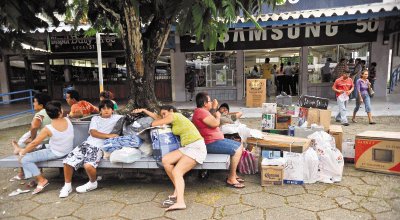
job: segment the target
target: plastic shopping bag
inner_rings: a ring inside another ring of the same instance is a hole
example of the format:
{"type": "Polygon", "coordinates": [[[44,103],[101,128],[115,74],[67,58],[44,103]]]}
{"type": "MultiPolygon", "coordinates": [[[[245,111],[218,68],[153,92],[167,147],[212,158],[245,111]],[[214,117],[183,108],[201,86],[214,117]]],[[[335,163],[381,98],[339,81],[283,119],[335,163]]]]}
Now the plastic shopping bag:
{"type": "Polygon", "coordinates": [[[153,151],[153,156],[157,161],[161,161],[162,157],[168,153],[173,151],[179,149],[180,145],[180,141],[178,137],[173,134],[171,128],[155,128],[151,130],[151,136],[153,151]]]}
{"type": "Polygon", "coordinates": [[[303,175],[304,179],[304,183],[313,183],[317,182],[318,178],[318,173],[319,159],[316,151],[312,148],[308,148],[303,154],[304,164],[304,171],[303,175]]]}
{"type": "Polygon", "coordinates": [[[239,173],[246,174],[254,174],[258,172],[258,162],[255,156],[250,152],[246,150],[244,150],[242,154],[241,158],[238,165],[239,173]]]}
{"type": "Polygon", "coordinates": [[[141,151],[135,148],[123,147],[122,149],[116,150],[111,153],[110,158],[110,162],[113,163],[118,163],[116,162],[125,163],[132,163],[140,159],[141,157],[141,151]]]}

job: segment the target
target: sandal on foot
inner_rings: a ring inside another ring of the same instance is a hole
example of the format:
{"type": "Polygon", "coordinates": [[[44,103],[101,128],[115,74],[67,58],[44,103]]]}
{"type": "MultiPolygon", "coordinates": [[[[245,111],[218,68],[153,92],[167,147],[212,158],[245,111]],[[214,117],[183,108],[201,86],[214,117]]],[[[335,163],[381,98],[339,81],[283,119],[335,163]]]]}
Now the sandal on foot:
{"type": "Polygon", "coordinates": [[[33,192],[32,191],[33,196],[35,194],[37,194],[43,191],[44,188],[49,185],[49,182],[48,182],[42,186],[41,185],[37,185],[37,186],[33,192]]]}
{"type": "Polygon", "coordinates": [[[19,181],[23,180],[25,178],[21,178],[17,173],[17,175],[13,177],[10,179],[9,180],[10,182],[19,181]]]}
{"type": "Polygon", "coordinates": [[[162,207],[163,208],[168,208],[176,203],[174,202],[176,201],[170,200],[172,199],[168,199],[164,201],[163,200],[162,207]]]}
{"type": "Polygon", "coordinates": [[[245,187],[245,185],[241,183],[235,183],[233,184],[226,182],[227,186],[234,188],[240,189],[245,187]]]}
{"type": "Polygon", "coordinates": [[[375,122],[369,122],[369,124],[373,125],[377,123],[375,122]]]}
{"type": "Polygon", "coordinates": [[[30,192],[30,190],[22,190],[18,188],[18,189],[10,193],[8,196],[10,196],[10,197],[18,195],[24,193],[30,192]]]}
{"type": "Polygon", "coordinates": [[[246,182],[245,181],[245,180],[239,177],[235,179],[240,183],[246,182]]]}
{"type": "Polygon", "coordinates": [[[356,123],[358,122],[354,119],[352,119],[353,124],[354,123],[356,123]]]}

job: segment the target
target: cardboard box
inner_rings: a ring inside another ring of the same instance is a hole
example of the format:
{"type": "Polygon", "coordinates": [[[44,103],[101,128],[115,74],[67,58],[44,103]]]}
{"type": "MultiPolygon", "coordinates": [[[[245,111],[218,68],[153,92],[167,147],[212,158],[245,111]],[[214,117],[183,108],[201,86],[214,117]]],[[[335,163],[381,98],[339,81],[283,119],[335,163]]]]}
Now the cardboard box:
{"type": "Polygon", "coordinates": [[[292,114],[291,119],[291,126],[299,126],[299,119],[301,119],[297,116],[293,116],[292,114]]]}
{"type": "Polygon", "coordinates": [[[317,127],[305,128],[296,126],[294,132],[294,136],[296,137],[307,138],[307,137],[315,132],[319,131],[323,131],[324,130],[323,127],[317,127]]]}
{"type": "Polygon", "coordinates": [[[336,148],[340,150],[342,152],[343,133],[343,130],[341,125],[330,125],[329,130],[329,134],[331,135],[335,138],[336,148]]]}
{"type": "Polygon", "coordinates": [[[288,129],[263,129],[262,132],[270,133],[273,134],[288,135],[288,129]]]}
{"type": "Polygon", "coordinates": [[[275,114],[262,114],[262,126],[261,124],[262,130],[271,129],[275,129],[275,114]]]}
{"type": "Polygon", "coordinates": [[[265,165],[261,166],[261,186],[276,185],[282,185],[283,183],[283,166],[263,166],[265,165]]]}
{"type": "Polygon", "coordinates": [[[319,109],[319,125],[323,126],[325,131],[328,131],[329,129],[329,127],[331,123],[331,110],[325,110],[319,109]]]}
{"type": "Polygon", "coordinates": [[[299,125],[297,126],[301,126],[306,120],[307,122],[308,108],[302,107],[300,107],[299,112],[299,116],[298,114],[299,120],[299,125]]]}
{"type": "Polygon", "coordinates": [[[308,122],[307,126],[310,127],[312,123],[313,124],[319,124],[319,109],[310,108],[309,110],[308,108],[307,122],[308,122]]]}
{"type": "Polygon", "coordinates": [[[400,175],[400,132],[369,131],[366,131],[356,135],[355,146],[355,165],[356,169],[360,169],[400,175]]]}
{"type": "Polygon", "coordinates": [[[246,107],[261,107],[263,102],[264,104],[266,101],[266,79],[247,79],[246,82],[246,107]]]}
{"type": "Polygon", "coordinates": [[[350,139],[349,139],[342,142],[342,151],[343,157],[345,162],[352,163],[354,163],[355,153],[355,144],[354,140],[350,139]]]}
{"type": "Polygon", "coordinates": [[[251,145],[259,147],[263,149],[277,150],[281,151],[285,151],[301,153],[305,151],[309,148],[311,144],[311,140],[306,138],[301,138],[281,135],[275,134],[267,134],[265,135],[264,135],[263,139],[258,139],[251,137],[247,138],[246,143],[249,145],[247,146],[251,145]]]}
{"type": "Polygon", "coordinates": [[[263,103],[262,106],[262,113],[265,114],[276,114],[277,112],[277,104],[275,103],[263,103]]]}
{"type": "Polygon", "coordinates": [[[278,129],[288,129],[288,128],[291,124],[291,115],[276,115],[276,121],[275,128],[278,129]]]}

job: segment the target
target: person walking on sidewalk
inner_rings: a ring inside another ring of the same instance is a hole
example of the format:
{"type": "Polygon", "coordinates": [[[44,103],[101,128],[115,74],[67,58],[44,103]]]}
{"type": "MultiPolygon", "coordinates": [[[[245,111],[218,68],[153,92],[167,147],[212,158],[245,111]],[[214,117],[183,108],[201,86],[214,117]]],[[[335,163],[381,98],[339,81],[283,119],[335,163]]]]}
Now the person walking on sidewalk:
{"type": "Polygon", "coordinates": [[[368,79],[368,70],[364,70],[362,74],[360,79],[357,80],[356,84],[356,88],[358,91],[358,96],[356,101],[356,105],[353,112],[352,122],[356,123],[355,117],[360,107],[361,103],[364,103],[365,107],[365,110],[367,113],[369,121],[369,124],[377,124],[372,120],[371,109],[370,96],[368,92],[368,90],[371,85],[371,84],[368,79]]]}
{"type": "Polygon", "coordinates": [[[347,126],[349,125],[346,115],[347,111],[346,107],[348,102],[349,96],[352,92],[354,89],[353,82],[351,78],[349,77],[349,73],[345,72],[342,72],[342,76],[336,80],[335,81],[333,86],[332,87],[333,91],[337,92],[336,93],[337,103],[339,108],[339,112],[336,117],[336,121],[342,123],[342,125],[347,126]]]}
{"type": "Polygon", "coordinates": [[[268,62],[270,62],[270,59],[269,58],[265,58],[265,63],[261,65],[262,78],[265,79],[266,79],[266,85],[267,97],[270,97],[272,84],[272,65],[268,62]]]}

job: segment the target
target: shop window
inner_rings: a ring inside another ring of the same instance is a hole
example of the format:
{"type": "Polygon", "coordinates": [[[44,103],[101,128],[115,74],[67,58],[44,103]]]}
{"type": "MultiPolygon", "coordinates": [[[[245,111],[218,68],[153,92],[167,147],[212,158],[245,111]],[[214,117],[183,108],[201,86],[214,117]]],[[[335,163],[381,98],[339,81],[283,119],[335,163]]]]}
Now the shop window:
{"type": "Polygon", "coordinates": [[[236,86],[236,80],[235,76],[236,72],[236,53],[232,52],[223,52],[201,53],[186,53],[186,70],[185,74],[194,74],[195,82],[195,87],[207,87],[230,86],[236,86]]]}
{"type": "Polygon", "coordinates": [[[309,47],[308,70],[308,81],[311,83],[321,83],[332,82],[336,79],[337,75],[334,71],[337,65],[342,58],[346,59],[346,65],[351,73],[354,69],[354,60],[358,58],[365,60],[368,64],[369,56],[369,43],[359,43],[357,44],[331,45],[327,46],[315,46],[309,47]]]}

